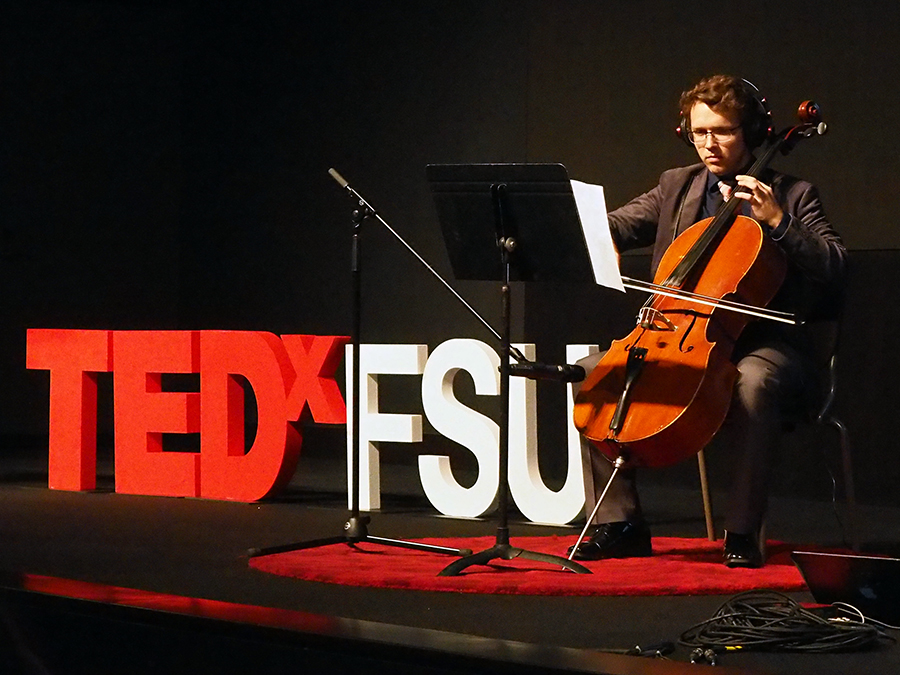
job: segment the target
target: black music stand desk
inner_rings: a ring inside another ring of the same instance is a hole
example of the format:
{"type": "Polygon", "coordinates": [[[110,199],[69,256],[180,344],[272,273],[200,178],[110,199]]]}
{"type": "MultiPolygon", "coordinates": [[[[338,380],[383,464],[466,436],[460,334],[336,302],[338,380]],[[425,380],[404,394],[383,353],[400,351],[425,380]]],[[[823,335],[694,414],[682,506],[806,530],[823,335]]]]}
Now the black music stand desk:
{"type": "Polygon", "coordinates": [[[586,567],[565,558],[512,547],[509,542],[508,515],[509,486],[508,480],[509,419],[510,337],[510,281],[548,281],[582,283],[595,283],[575,200],[565,167],[560,164],[460,164],[456,165],[427,165],[426,175],[431,186],[439,220],[455,277],[461,280],[501,281],[502,320],[500,382],[501,412],[499,454],[498,525],[496,543],[492,548],[463,557],[447,566],[439,576],[455,576],[470,565],[485,564],[494,559],[510,560],[517,557],[550,563],[583,574],[592,573],[586,567]]]}

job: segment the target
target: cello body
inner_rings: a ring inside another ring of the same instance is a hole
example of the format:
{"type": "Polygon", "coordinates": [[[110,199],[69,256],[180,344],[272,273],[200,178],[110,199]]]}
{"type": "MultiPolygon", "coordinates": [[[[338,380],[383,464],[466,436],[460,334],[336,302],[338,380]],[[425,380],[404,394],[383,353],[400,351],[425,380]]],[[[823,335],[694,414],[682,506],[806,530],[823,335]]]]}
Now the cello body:
{"type": "MultiPolygon", "coordinates": [[[[730,406],[737,370],[731,361],[734,345],[749,320],[746,316],[717,308],[703,307],[685,299],[657,295],[651,299],[647,316],[626,338],[616,341],[583,383],[574,403],[574,426],[612,461],[622,456],[629,466],[659,467],[674,464],[699,452],[711,439],[724,420],[730,406]]],[[[714,246],[698,246],[698,240],[707,235],[713,217],[698,222],[678,236],[663,256],[654,280],[658,284],[713,297],[765,307],[776,294],[786,276],[787,264],[783,251],[765,235],[759,222],[739,214],[716,240],[714,246]],[[697,256],[698,248],[702,250],[703,264],[692,265],[690,275],[676,285],[671,281],[687,256],[697,256]]]]}

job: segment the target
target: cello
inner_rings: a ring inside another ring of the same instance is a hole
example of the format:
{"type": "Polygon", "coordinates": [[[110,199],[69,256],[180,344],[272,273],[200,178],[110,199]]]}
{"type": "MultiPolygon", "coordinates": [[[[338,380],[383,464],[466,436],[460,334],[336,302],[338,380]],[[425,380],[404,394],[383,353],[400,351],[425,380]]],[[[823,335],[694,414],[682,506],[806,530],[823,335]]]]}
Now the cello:
{"type": "MultiPolygon", "coordinates": [[[[737,370],[731,359],[734,345],[753,317],[798,323],[792,316],[763,309],[781,288],[788,266],[782,249],[767,236],[758,221],[736,213],[742,201],[731,194],[713,217],[697,222],[674,239],[661,260],[652,284],[634,282],[626,285],[653,293],[639,312],[635,328],[623,339],[614,341],[597,366],[588,375],[576,397],[573,415],[575,427],[617,466],[661,467],[676,463],[702,451],[721,426],[728,411],[737,370]]],[[[778,152],[787,155],[801,139],[826,133],[817,104],[806,100],[797,110],[800,123],[777,134],[746,174],[758,179],[778,152]]]]}

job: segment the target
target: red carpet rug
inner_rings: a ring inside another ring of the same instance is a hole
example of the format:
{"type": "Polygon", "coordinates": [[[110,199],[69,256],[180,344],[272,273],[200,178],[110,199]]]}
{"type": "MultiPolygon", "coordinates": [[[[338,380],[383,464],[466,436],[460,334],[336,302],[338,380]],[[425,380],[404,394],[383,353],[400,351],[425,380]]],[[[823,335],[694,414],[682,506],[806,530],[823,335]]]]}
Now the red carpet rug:
{"type": "MultiPolygon", "coordinates": [[[[796,547],[781,542],[768,542],[768,563],[761,569],[728,569],[722,563],[721,543],[698,539],[657,537],[653,539],[653,557],[591,562],[585,564],[594,574],[576,574],[545,563],[519,558],[510,561],[496,560],[487,565],[469,566],[457,577],[440,577],[439,573],[457,557],[369,543],[353,547],[342,543],[318,548],[267,555],[249,559],[250,567],[264,572],[304,580],[356,586],[433,591],[500,594],[605,596],[734,594],[748,590],[765,589],[790,592],[804,590],[806,586],[789,556],[796,547]]],[[[576,537],[512,537],[511,545],[525,550],[563,556],[576,537]]],[[[423,543],[482,551],[495,545],[495,537],[419,539],[423,543]]]]}

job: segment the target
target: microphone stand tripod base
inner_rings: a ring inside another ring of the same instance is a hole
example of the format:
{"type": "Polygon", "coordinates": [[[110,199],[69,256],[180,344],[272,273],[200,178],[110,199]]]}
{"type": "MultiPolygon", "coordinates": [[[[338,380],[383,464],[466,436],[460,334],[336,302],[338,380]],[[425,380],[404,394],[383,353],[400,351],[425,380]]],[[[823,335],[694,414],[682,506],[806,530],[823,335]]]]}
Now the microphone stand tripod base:
{"type": "Polygon", "coordinates": [[[358,516],[352,515],[344,525],[344,534],[336,536],[302,542],[249,550],[247,554],[250,558],[299,550],[311,549],[334,544],[346,544],[352,547],[362,542],[398,547],[428,552],[461,556],[468,556],[473,555],[471,549],[460,549],[416,542],[372,536],[368,534],[367,526],[370,521],[369,516],[358,516]]]}

